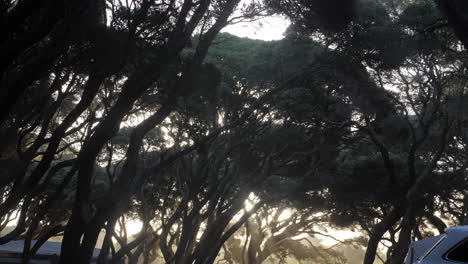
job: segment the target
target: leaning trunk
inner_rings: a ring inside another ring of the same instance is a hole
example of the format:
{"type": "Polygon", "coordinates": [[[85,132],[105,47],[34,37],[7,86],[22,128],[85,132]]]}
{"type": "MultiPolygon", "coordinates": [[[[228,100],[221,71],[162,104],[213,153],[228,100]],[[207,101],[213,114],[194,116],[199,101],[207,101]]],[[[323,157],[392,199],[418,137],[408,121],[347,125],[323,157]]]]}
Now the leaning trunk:
{"type": "Polygon", "coordinates": [[[373,228],[372,232],[370,235],[366,250],[364,259],[363,264],[373,264],[376,257],[378,245],[380,241],[389,228],[393,226],[403,215],[403,208],[396,208],[373,228]]]}

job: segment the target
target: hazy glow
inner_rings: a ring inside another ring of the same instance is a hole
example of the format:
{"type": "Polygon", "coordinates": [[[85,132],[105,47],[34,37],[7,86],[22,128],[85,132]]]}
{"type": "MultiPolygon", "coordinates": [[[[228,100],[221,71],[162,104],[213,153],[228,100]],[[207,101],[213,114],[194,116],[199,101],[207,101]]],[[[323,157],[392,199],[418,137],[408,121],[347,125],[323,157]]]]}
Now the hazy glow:
{"type": "MultiPolygon", "coordinates": [[[[331,229],[327,234],[332,236],[340,240],[345,240],[354,238],[360,235],[360,233],[351,231],[349,230],[343,230],[331,229]]],[[[317,238],[320,238],[321,241],[324,246],[331,246],[339,242],[330,237],[321,236],[317,235],[317,238]]]]}
{"type": "Polygon", "coordinates": [[[126,226],[127,232],[129,236],[134,235],[140,232],[143,226],[143,224],[140,220],[134,219],[136,220],[130,219],[126,224],[126,226]]]}
{"type": "Polygon", "coordinates": [[[274,17],[263,18],[257,21],[251,22],[244,22],[231,25],[227,26],[222,32],[227,32],[240,37],[244,37],[254,39],[267,40],[265,41],[274,40],[278,40],[283,38],[286,30],[290,23],[282,17],[278,16],[272,16],[274,17]]]}

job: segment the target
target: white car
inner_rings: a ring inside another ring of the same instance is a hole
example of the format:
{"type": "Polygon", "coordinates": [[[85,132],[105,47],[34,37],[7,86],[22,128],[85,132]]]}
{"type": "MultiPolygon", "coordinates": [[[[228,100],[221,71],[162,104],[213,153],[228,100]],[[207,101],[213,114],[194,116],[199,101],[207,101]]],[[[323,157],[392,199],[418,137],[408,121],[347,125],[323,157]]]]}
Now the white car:
{"type": "Polygon", "coordinates": [[[445,264],[468,263],[468,226],[457,226],[459,227],[446,228],[445,234],[425,239],[411,243],[409,249],[406,259],[405,264],[445,264]]]}

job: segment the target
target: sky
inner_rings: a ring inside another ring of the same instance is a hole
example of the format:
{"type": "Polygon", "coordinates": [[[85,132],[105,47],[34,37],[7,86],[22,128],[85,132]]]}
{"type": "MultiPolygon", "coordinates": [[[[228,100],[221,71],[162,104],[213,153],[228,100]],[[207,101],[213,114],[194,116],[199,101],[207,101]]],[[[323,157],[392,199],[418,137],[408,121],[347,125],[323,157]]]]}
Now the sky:
{"type": "Polygon", "coordinates": [[[253,39],[258,39],[267,41],[272,40],[277,40],[282,39],[285,32],[290,23],[285,19],[279,16],[263,18],[254,22],[246,22],[230,25],[223,29],[223,32],[227,32],[240,37],[245,37],[253,39]]]}
{"type": "MultiPolygon", "coordinates": [[[[227,32],[240,37],[244,37],[254,39],[258,39],[267,41],[274,40],[278,40],[284,38],[284,33],[289,25],[289,21],[283,17],[276,15],[262,18],[254,22],[246,22],[229,25],[222,30],[222,32],[227,32]]],[[[249,5],[256,0],[240,0],[239,7],[249,5]]],[[[238,16],[240,11],[236,11],[233,16],[238,16]]]]}

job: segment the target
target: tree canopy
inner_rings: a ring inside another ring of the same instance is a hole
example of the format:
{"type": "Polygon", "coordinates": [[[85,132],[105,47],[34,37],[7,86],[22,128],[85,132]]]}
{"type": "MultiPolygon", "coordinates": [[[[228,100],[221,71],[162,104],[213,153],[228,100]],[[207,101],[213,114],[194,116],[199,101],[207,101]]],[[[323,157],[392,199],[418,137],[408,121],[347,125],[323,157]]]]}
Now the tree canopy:
{"type": "Polygon", "coordinates": [[[91,263],[93,248],[102,248],[97,263],[173,263],[178,264],[299,262],[350,263],[359,256],[361,263],[403,263],[409,243],[443,231],[449,225],[468,224],[467,132],[467,86],[468,4],[463,0],[328,0],[241,1],[237,0],[94,0],[66,1],[4,0],[0,2],[1,105],[0,132],[0,244],[24,239],[23,261],[27,262],[47,239],[61,237],[60,263],[91,263]],[[266,41],[242,38],[220,31],[229,24],[259,19],[274,14],[292,21],[282,40],[266,41]],[[345,239],[333,235],[333,230],[353,230],[359,235],[345,239]],[[141,231],[131,236],[127,231],[131,221],[141,223],[141,231]],[[337,243],[329,247],[324,244],[325,237],[337,243]]]}

